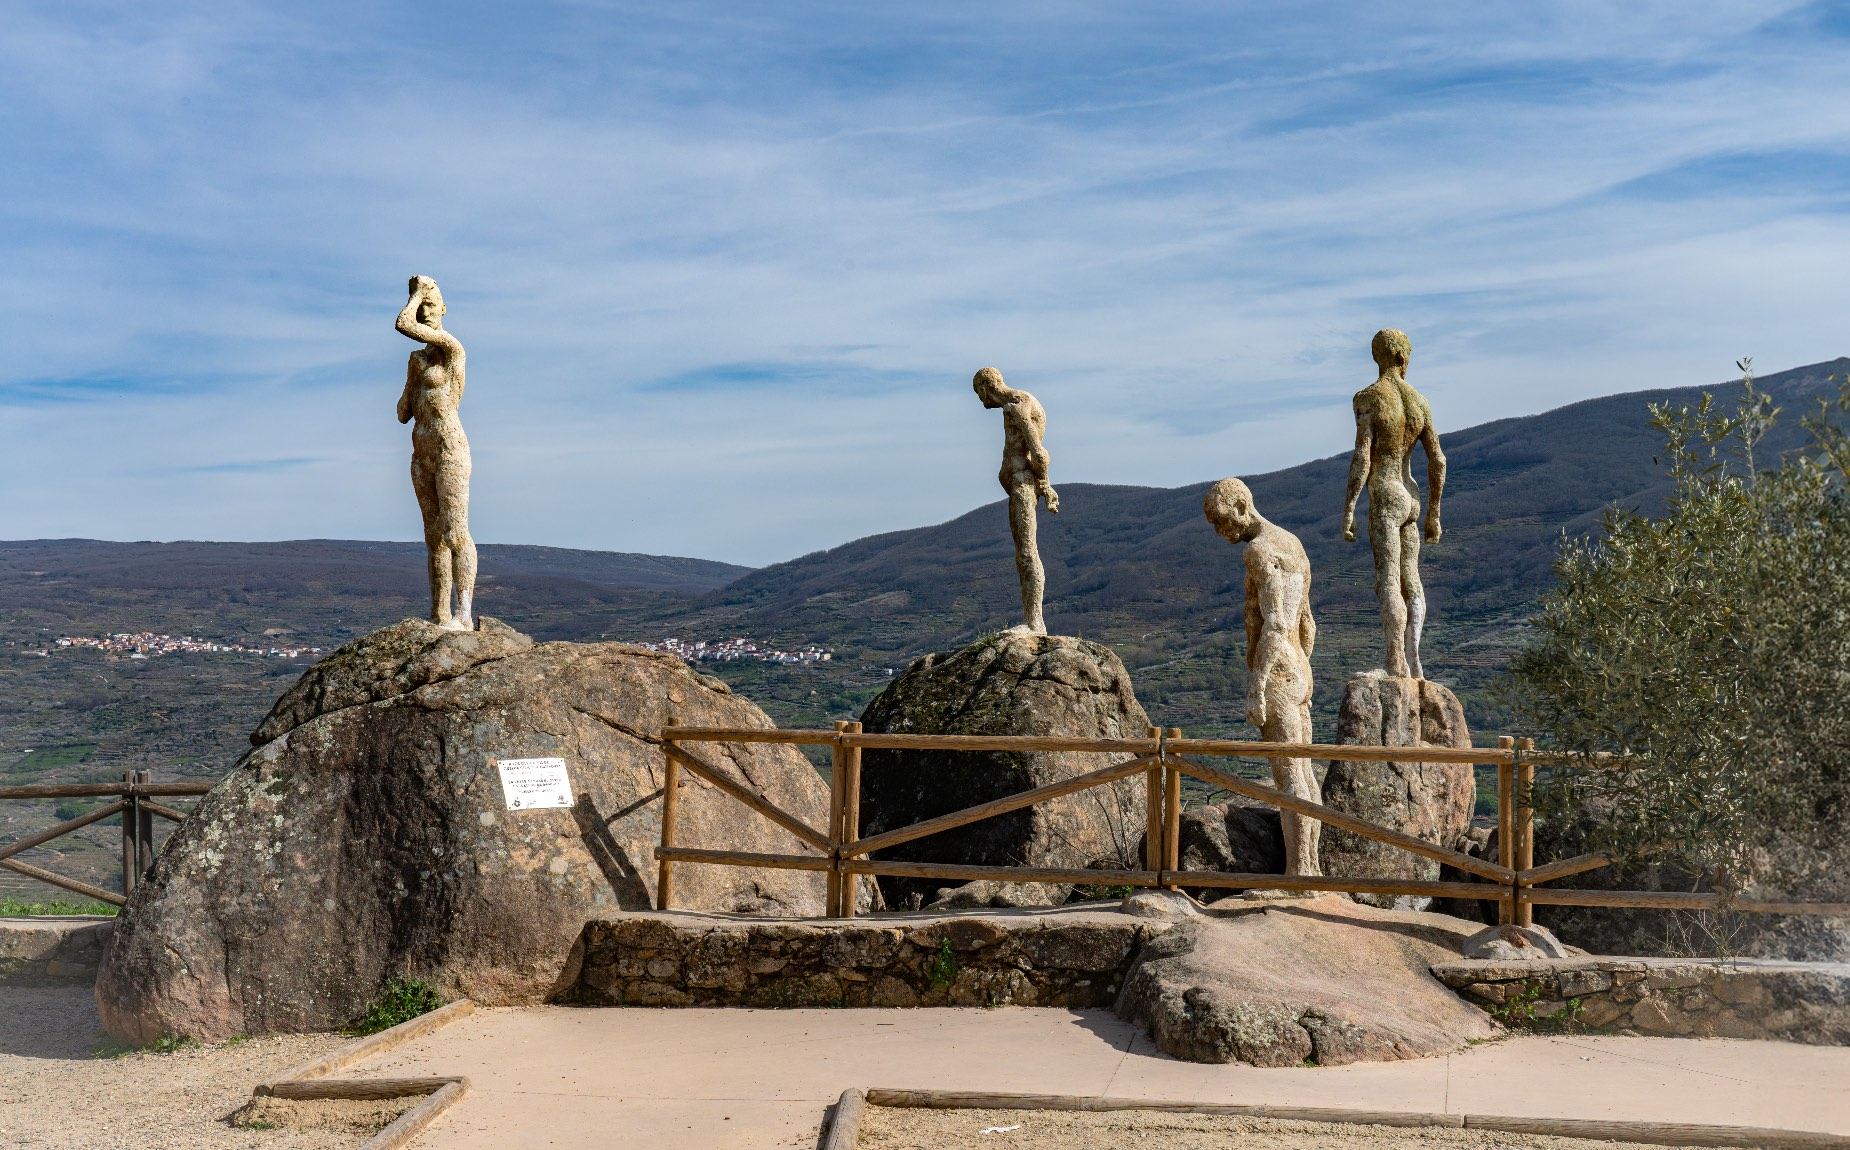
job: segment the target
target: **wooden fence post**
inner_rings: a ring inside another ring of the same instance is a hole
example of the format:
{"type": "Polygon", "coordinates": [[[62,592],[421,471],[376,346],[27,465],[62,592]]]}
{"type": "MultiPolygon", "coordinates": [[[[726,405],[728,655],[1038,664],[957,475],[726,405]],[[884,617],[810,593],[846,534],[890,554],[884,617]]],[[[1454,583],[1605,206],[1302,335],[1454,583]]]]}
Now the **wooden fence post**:
{"type": "MultiPolygon", "coordinates": [[[[679,775],[679,764],[673,753],[676,746],[674,740],[663,738],[664,764],[663,801],[661,811],[661,847],[668,848],[674,846],[678,803],[679,775]]],[[[672,861],[663,857],[658,864],[657,910],[667,910],[671,906],[673,883],[672,861]]],[[[670,715],[668,725],[675,725],[674,715],[670,715]]]]}
{"type": "MultiPolygon", "coordinates": [[[[1516,838],[1516,856],[1512,868],[1519,872],[1534,867],[1534,837],[1533,796],[1535,769],[1532,763],[1521,762],[1521,754],[1532,751],[1535,744],[1533,738],[1522,738],[1518,745],[1518,763],[1515,768],[1518,808],[1518,828],[1516,838]]],[[[1520,926],[1533,926],[1533,903],[1526,898],[1524,885],[1518,880],[1515,884],[1515,923],[1520,926]]]]}
{"type": "MultiPolygon", "coordinates": [[[[154,825],[154,811],[138,797],[136,802],[138,847],[137,854],[138,879],[145,878],[153,868],[155,860],[154,825]]],[[[148,770],[137,771],[137,782],[141,784],[152,784],[152,772],[148,770]]]]}
{"type": "MultiPolygon", "coordinates": [[[[1146,821],[1144,863],[1146,870],[1159,873],[1163,868],[1165,854],[1163,844],[1163,775],[1161,764],[1152,764],[1146,772],[1146,821]]],[[[1160,739],[1161,728],[1149,725],[1146,736],[1151,739],[1160,739]]]]}
{"type": "Polygon", "coordinates": [[[846,803],[847,763],[847,748],[841,744],[840,735],[846,731],[849,725],[847,721],[835,721],[834,728],[837,737],[831,747],[830,804],[827,832],[831,864],[827,876],[825,915],[831,917],[841,917],[843,877],[840,850],[845,841],[843,834],[843,821],[846,803]]]}
{"type": "MultiPolygon", "coordinates": [[[[1165,814],[1164,829],[1164,870],[1171,872],[1179,870],[1179,846],[1181,802],[1181,772],[1177,766],[1165,766],[1164,807],[1165,814]]],[[[1168,731],[1168,740],[1178,740],[1182,738],[1182,729],[1171,727],[1168,731]]],[[[1172,890],[1177,889],[1174,884],[1166,884],[1172,890]]]]}
{"type": "MultiPolygon", "coordinates": [[[[1515,853],[1514,835],[1516,823],[1514,809],[1515,770],[1513,764],[1500,763],[1497,768],[1498,864],[1511,869],[1515,853]]],[[[1507,896],[1499,901],[1498,919],[1500,924],[1512,924],[1515,920],[1514,899],[1507,896]]],[[[1498,740],[1499,750],[1511,750],[1515,745],[1514,737],[1502,736],[1498,740]]]]}
{"type": "MultiPolygon", "coordinates": [[[[843,788],[842,842],[846,843],[856,841],[860,836],[861,748],[848,746],[844,757],[845,773],[843,788]]],[[[841,897],[842,917],[852,918],[856,916],[859,884],[859,876],[852,872],[841,872],[842,893],[841,897]]],[[[845,724],[845,733],[858,734],[862,732],[862,724],[857,721],[845,724]]]]}
{"type": "Polygon", "coordinates": [[[135,793],[136,771],[123,772],[123,796],[128,805],[121,814],[122,885],[124,898],[132,894],[140,873],[137,860],[139,842],[137,833],[140,819],[139,796],[135,793]]]}

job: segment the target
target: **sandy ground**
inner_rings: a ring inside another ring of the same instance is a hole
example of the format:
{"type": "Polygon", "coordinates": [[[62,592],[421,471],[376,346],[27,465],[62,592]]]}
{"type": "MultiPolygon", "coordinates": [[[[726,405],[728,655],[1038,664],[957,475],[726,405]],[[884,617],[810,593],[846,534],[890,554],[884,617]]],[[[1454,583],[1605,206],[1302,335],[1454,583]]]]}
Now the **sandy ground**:
{"type": "Polygon", "coordinates": [[[961,1150],[966,1147],[1000,1150],[1012,1146],[1051,1150],[1123,1150],[1128,1146],[1156,1150],[1437,1150],[1646,1150],[1635,1144],[1437,1128],[1409,1129],[1130,1111],[1096,1113],[1007,1110],[941,1110],[868,1107],[858,1145],[864,1150],[961,1150]]]}
{"type": "Polygon", "coordinates": [[[100,1024],[88,989],[0,989],[0,1146],[32,1150],[347,1150],[362,1143],[396,1114],[396,1105],[367,1112],[350,1106],[336,1114],[315,1103],[278,1107],[249,1115],[260,1127],[237,1127],[226,1120],[251,1102],[251,1089],[260,1081],[351,1040],[338,1035],[288,1036],[182,1049],[166,1054],[142,1053],[116,1054],[100,1024]]]}

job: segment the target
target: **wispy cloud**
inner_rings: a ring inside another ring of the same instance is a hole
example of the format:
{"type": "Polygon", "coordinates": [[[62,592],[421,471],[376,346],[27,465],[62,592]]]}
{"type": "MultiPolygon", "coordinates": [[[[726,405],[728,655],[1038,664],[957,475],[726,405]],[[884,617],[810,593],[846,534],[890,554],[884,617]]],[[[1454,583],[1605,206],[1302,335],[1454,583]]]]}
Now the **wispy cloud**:
{"type": "Polygon", "coordinates": [[[1602,393],[1720,378],[1742,353],[1770,368],[1840,355],[1850,180],[1850,26],[1838,4],[1480,4],[1275,6],[1059,4],[917,6],[579,3],[444,12],[398,4],[9,5],[0,50],[0,419],[0,536],[416,537],[405,431],[391,416],[411,344],[390,328],[410,273],[436,275],[470,359],[464,418],[477,454],[474,524],[481,538],[771,561],[879,530],[947,518],[991,497],[999,428],[968,392],[971,371],[992,363],[1047,404],[1056,478],[1167,484],[1262,470],[1342,450],[1350,434],[1346,395],[1369,379],[1368,335],[1389,323],[1413,334],[1415,374],[1446,428],[1602,393]]]}

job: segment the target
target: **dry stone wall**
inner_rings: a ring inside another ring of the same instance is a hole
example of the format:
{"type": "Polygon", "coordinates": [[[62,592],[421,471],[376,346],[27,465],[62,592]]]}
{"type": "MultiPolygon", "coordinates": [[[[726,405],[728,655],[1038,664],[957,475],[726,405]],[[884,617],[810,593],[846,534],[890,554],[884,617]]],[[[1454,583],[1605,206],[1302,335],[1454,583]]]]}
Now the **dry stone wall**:
{"type": "Polygon", "coordinates": [[[562,1000],[588,1005],[810,1007],[1026,1006],[1107,1008],[1115,1002],[1124,974],[1144,943],[1171,925],[1104,910],[1064,910],[1049,912],[987,912],[979,916],[911,916],[860,923],[763,921],[707,915],[619,914],[588,922],[576,951],[577,977],[562,1000]]]}
{"type": "Polygon", "coordinates": [[[1850,1045],[1850,964],[1767,961],[1591,957],[1524,961],[1464,960],[1433,966],[1434,975],[1507,1026],[1546,1031],[1605,1031],[1649,1036],[1775,1039],[1819,1045],[1850,1045]]]}

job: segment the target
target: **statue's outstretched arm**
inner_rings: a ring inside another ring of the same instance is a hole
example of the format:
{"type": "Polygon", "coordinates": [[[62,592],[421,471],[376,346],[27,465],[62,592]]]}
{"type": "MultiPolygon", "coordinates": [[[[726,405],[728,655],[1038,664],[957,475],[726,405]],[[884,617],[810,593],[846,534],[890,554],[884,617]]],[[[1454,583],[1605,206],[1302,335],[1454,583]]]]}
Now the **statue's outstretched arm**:
{"type": "Polygon", "coordinates": [[[1354,520],[1355,510],[1361,493],[1370,475],[1372,459],[1373,419],[1371,413],[1359,399],[1355,405],[1356,439],[1352,454],[1343,514],[1343,536],[1346,542],[1356,538],[1354,520]]]}
{"type": "Polygon", "coordinates": [[[1441,503],[1446,474],[1446,460],[1441,448],[1439,436],[1428,413],[1425,429],[1420,438],[1427,456],[1428,466],[1429,495],[1424,527],[1425,542],[1439,543],[1442,533],[1440,514],[1441,503]]]}

